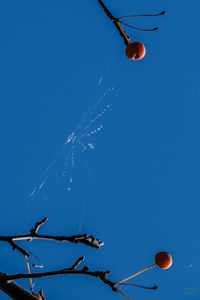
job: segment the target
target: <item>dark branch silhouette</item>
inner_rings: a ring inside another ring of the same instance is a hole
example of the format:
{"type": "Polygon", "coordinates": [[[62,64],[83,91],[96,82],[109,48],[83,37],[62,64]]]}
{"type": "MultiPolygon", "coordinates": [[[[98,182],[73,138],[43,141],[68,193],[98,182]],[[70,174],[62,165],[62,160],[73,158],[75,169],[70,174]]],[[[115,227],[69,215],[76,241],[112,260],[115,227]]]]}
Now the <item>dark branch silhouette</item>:
{"type": "Polygon", "coordinates": [[[53,276],[60,275],[85,275],[95,277],[101,279],[105,284],[109,285],[112,289],[112,290],[116,292],[119,288],[115,287],[115,283],[107,279],[108,274],[112,273],[109,271],[90,271],[88,267],[86,266],[79,270],[77,270],[77,268],[85,259],[84,255],[83,257],[78,258],[76,262],[74,263],[72,267],[54,271],[47,272],[43,272],[31,274],[21,274],[21,273],[13,275],[8,275],[6,274],[0,275],[0,282],[1,280],[10,281],[19,279],[40,278],[53,276]]]}
{"type": "Polygon", "coordinates": [[[6,278],[6,274],[4,273],[0,273],[0,290],[1,290],[11,298],[15,300],[36,300],[36,297],[35,297],[18,285],[14,282],[12,281],[8,281],[6,278]]]}
{"type": "Polygon", "coordinates": [[[120,24],[120,19],[113,16],[112,14],[105,5],[102,0],[98,0],[98,1],[104,10],[106,14],[110,19],[116,27],[120,34],[124,40],[124,41],[127,46],[130,42],[130,39],[126,33],[122,28],[120,24]]]}
{"type": "Polygon", "coordinates": [[[77,243],[81,243],[87,245],[91,247],[97,248],[102,247],[104,243],[98,239],[92,236],[85,234],[69,236],[60,236],[46,235],[42,235],[37,233],[39,229],[48,219],[49,218],[45,218],[38,222],[37,222],[35,226],[31,229],[29,234],[18,235],[6,236],[0,236],[0,241],[7,242],[12,246],[12,248],[18,251],[25,256],[30,256],[30,253],[15,243],[17,242],[15,241],[26,240],[30,242],[35,239],[46,240],[58,241],[63,242],[69,242],[77,244],[77,243]]]}
{"type": "Polygon", "coordinates": [[[118,17],[113,16],[113,15],[107,7],[102,0],[98,0],[99,3],[103,9],[106,14],[113,23],[122,37],[126,45],[127,45],[130,43],[130,39],[126,32],[123,29],[120,24],[122,24],[130,28],[141,31],[153,31],[158,30],[158,27],[150,29],[144,29],[133,26],[126,23],[120,20],[124,19],[138,17],[154,17],[163,15],[167,12],[163,11],[161,13],[144,15],[132,15],[118,18],[118,17]]]}
{"type": "MultiPolygon", "coordinates": [[[[63,275],[84,275],[93,277],[98,278],[105,284],[109,286],[114,292],[118,292],[122,294],[129,299],[130,298],[120,291],[115,282],[112,281],[107,278],[110,273],[112,272],[108,271],[90,271],[90,269],[86,266],[85,265],[82,269],[78,270],[77,269],[81,263],[86,259],[83,255],[82,257],[78,258],[76,262],[70,268],[66,268],[59,270],[47,272],[43,272],[31,274],[25,274],[21,273],[12,275],[9,275],[4,273],[0,273],[0,289],[4,290],[1,288],[2,282],[5,284],[14,280],[23,279],[28,279],[48,277],[52,276],[63,275]]],[[[157,286],[150,287],[146,287],[139,285],[130,284],[130,286],[134,286],[143,288],[148,289],[157,289],[157,286]]],[[[123,285],[129,285],[127,284],[120,284],[123,285]]],[[[22,298],[25,299],[30,299],[28,298],[22,298]]],[[[14,298],[12,299],[16,299],[18,298],[14,298]]]]}
{"type": "MultiPolygon", "coordinates": [[[[46,272],[42,272],[34,273],[29,265],[28,258],[32,253],[25,250],[17,245],[16,241],[24,240],[31,241],[35,239],[50,240],[63,242],[82,243],[89,246],[93,247],[98,248],[104,244],[100,240],[86,234],[81,235],[67,236],[60,236],[42,235],[38,234],[39,228],[49,219],[45,218],[36,223],[34,227],[30,230],[30,234],[19,235],[5,236],[0,236],[0,241],[8,242],[12,247],[24,255],[27,265],[28,270],[28,274],[22,273],[12,275],[4,273],[0,273],[0,289],[5,293],[11,298],[15,300],[34,300],[36,299],[41,300],[45,300],[42,290],[41,289],[38,293],[34,293],[32,283],[32,279],[61,275],[83,275],[98,278],[105,284],[109,286],[114,292],[118,292],[127,298],[131,299],[121,291],[117,285],[121,285],[121,281],[116,283],[108,279],[108,275],[112,272],[108,271],[90,271],[89,266],[84,266],[79,269],[80,264],[85,260],[84,256],[79,257],[74,263],[71,267],[53,271],[46,272]],[[30,279],[31,293],[28,292],[15,283],[13,280],[18,280],[21,279],[30,279]]],[[[155,289],[155,287],[148,287],[140,286],[132,284],[132,285],[148,289],[155,289]]]]}

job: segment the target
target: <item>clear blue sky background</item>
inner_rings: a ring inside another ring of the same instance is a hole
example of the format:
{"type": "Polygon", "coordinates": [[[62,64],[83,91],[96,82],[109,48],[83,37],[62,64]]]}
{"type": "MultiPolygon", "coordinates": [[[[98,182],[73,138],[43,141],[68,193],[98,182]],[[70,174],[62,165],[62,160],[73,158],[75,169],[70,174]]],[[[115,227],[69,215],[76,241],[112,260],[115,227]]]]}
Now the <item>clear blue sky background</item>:
{"type": "MultiPolygon", "coordinates": [[[[0,2],[0,114],[1,146],[1,204],[0,215],[2,235],[27,232],[42,217],[49,216],[49,221],[40,231],[45,234],[68,234],[86,233],[95,235],[105,242],[105,246],[99,250],[81,246],[38,241],[23,245],[40,257],[47,270],[69,267],[79,256],[86,255],[86,264],[94,270],[111,270],[110,280],[117,281],[154,263],[154,255],[159,251],[170,251],[174,260],[173,267],[166,271],[155,268],[135,278],[134,283],[149,285],[159,285],[159,291],[147,291],[132,287],[124,290],[132,299],[148,300],[199,299],[200,295],[199,272],[200,262],[199,222],[200,170],[199,112],[200,108],[199,68],[200,64],[199,15],[200,4],[196,1],[121,0],[105,1],[116,16],[121,16],[133,13],[152,13],[167,10],[167,15],[159,18],[131,20],[133,25],[148,27],[160,25],[160,31],[149,33],[127,30],[131,40],[144,42],[147,50],[146,58],[136,63],[125,58],[125,46],[120,36],[96,0],[84,1],[11,1],[0,2]],[[66,139],[75,129],[75,140],[63,146],[66,139]],[[43,173],[61,149],[60,154],[50,169],[43,173]],[[112,107],[102,114],[110,103],[112,107]],[[99,133],[93,131],[103,127],[99,133]]],[[[43,289],[47,299],[123,299],[101,282],[92,278],[65,276],[48,279],[37,280],[35,290],[43,289]]],[[[27,272],[24,259],[2,242],[0,250],[1,256],[0,271],[10,273],[27,272]]],[[[28,282],[20,282],[23,286],[28,288],[28,282]]],[[[1,300],[8,298],[1,292],[1,300]]]]}

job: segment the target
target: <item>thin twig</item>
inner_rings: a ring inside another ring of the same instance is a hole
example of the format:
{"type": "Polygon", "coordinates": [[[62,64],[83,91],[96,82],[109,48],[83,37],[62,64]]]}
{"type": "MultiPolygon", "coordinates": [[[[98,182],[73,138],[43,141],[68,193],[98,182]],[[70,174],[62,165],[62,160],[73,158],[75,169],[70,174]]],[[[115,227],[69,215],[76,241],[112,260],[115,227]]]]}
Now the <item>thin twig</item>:
{"type": "Polygon", "coordinates": [[[36,223],[33,229],[32,229],[29,231],[33,234],[37,233],[40,227],[41,226],[47,222],[48,218],[46,217],[44,218],[39,222],[36,223]]]}
{"type": "Polygon", "coordinates": [[[147,31],[145,32],[158,30],[158,27],[156,27],[152,29],[144,29],[136,27],[133,26],[128,24],[121,21],[119,21],[120,23],[130,28],[141,31],[147,31]]]}
{"type": "Polygon", "coordinates": [[[117,289],[118,293],[119,292],[125,297],[129,300],[131,300],[131,298],[129,297],[118,288],[117,289]]]}
{"type": "Polygon", "coordinates": [[[76,269],[81,263],[81,262],[85,260],[85,256],[80,257],[75,263],[74,263],[70,269],[72,270],[76,270],[76,269]]]}
{"type": "Polygon", "coordinates": [[[148,287],[140,285],[134,284],[130,284],[122,283],[118,285],[125,286],[132,286],[141,288],[146,289],[151,289],[155,290],[158,289],[158,286],[148,287]]]}
{"type": "MultiPolygon", "coordinates": [[[[5,241],[7,242],[12,246],[13,250],[16,250],[23,254],[25,256],[30,256],[29,252],[28,252],[22,248],[20,247],[15,243],[14,242],[12,238],[10,239],[6,239],[5,241]]],[[[2,240],[3,242],[3,239],[2,240]]]]}
{"type": "Polygon", "coordinates": [[[132,15],[121,17],[118,19],[120,20],[128,18],[141,17],[155,17],[163,15],[167,14],[166,13],[166,11],[162,11],[161,13],[154,14],[150,14],[144,15],[146,14],[140,15],[132,15]]]}

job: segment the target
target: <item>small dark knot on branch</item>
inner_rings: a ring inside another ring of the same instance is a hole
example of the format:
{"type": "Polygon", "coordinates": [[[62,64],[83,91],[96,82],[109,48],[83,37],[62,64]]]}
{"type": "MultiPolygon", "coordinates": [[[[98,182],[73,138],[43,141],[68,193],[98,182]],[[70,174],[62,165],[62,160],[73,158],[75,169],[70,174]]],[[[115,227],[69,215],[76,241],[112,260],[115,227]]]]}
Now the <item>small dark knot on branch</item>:
{"type": "Polygon", "coordinates": [[[85,266],[82,268],[83,273],[84,272],[88,272],[89,271],[89,267],[85,266]]]}

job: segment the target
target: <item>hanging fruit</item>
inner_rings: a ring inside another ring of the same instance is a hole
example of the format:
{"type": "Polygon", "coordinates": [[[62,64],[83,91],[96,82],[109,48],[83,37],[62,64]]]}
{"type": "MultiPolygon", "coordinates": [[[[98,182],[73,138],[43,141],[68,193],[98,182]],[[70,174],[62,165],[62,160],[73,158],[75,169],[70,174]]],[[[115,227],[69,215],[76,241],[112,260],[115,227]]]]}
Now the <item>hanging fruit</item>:
{"type": "Polygon", "coordinates": [[[140,42],[132,42],[134,43],[129,43],[126,48],[126,51],[125,51],[127,58],[134,60],[140,60],[145,56],[146,52],[145,46],[140,42]]]}

